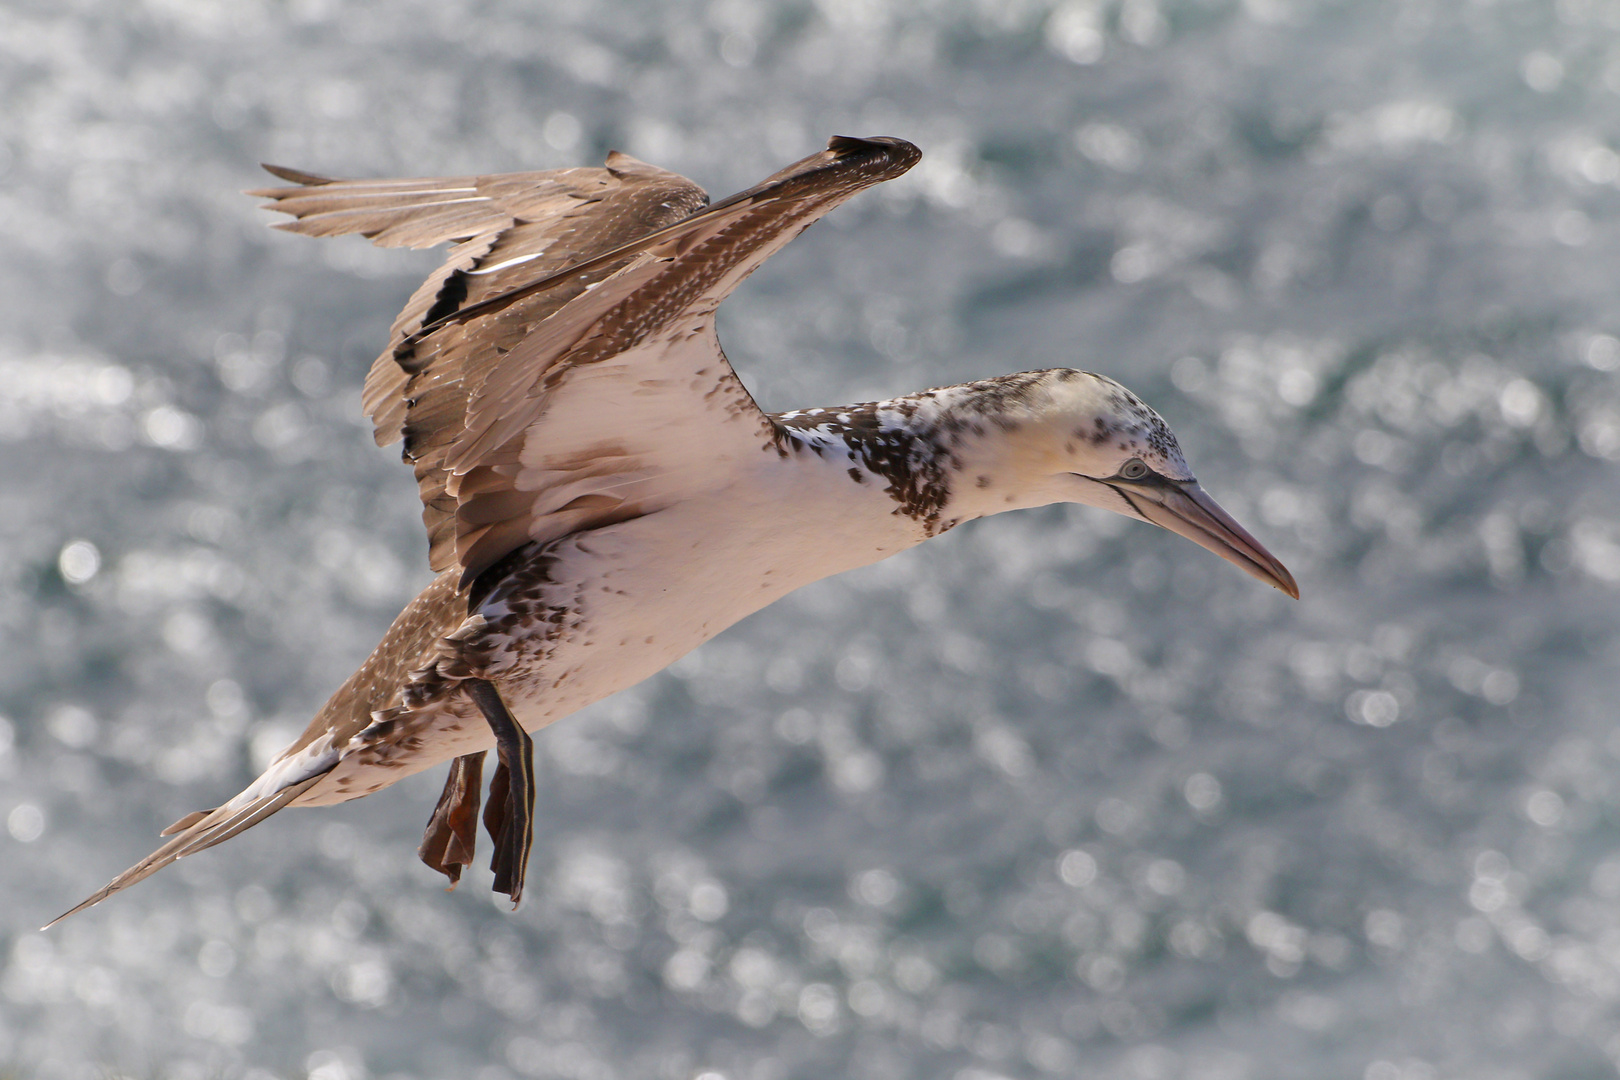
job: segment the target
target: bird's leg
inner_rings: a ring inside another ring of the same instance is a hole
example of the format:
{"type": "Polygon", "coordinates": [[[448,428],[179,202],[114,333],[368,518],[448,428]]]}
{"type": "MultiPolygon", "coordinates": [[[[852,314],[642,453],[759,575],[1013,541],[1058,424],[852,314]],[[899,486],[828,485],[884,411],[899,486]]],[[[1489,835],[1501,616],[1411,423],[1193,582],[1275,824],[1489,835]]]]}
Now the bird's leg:
{"type": "Polygon", "coordinates": [[[535,789],[532,740],[510,714],[492,683],[482,679],[467,679],[463,684],[494,732],[499,763],[491,782],[489,801],[485,809],[484,822],[494,842],[495,849],[491,864],[495,876],[493,890],[510,896],[515,906],[520,899],[533,836],[533,808],[535,789]]]}
{"type": "Polygon", "coordinates": [[[448,877],[452,890],[459,881],[463,866],[470,865],[474,857],[484,751],[459,757],[452,763],[443,792],[431,816],[418,853],[425,864],[448,877]]]}

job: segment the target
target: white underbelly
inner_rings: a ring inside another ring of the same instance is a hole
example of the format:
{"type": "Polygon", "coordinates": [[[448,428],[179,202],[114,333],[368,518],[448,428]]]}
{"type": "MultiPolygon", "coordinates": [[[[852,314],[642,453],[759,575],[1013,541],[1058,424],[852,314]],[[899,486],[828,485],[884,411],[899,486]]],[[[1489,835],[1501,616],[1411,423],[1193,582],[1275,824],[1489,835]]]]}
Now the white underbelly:
{"type": "MultiPolygon", "coordinates": [[[[795,589],[835,573],[872,563],[922,540],[917,523],[892,513],[892,501],[867,488],[868,513],[850,513],[849,489],[843,489],[836,516],[820,512],[821,500],[762,492],[759,505],[749,506],[730,496],[690,500],[656,513],[560,541],[549,551],[554,560],[548,592],[570,612],[567,621],[553,629],[516,637],[489,672],[509,709],[524,728],[532,732],[649,677],[740,620],[795,589]]],[[[327,777],[297,801],[298,805],[322,805],[358,797],[451,758],[492,748],[494,736],[482,716],[457,694],[453,706],[424,717],[416,747],[406,754],[346,754],[327,777]]]]}
{"type": "Polygon", "coordinates": [[[912,544],[910,524],[890,517],[881,529],[796,528],[794,522],[738,515],[734,506],[723,516],[717,504],[696,501],[563,542],[558,576],[575,592],[579,615],[577,627],[552,641],[534,641],[535,650],[514,663],[511,675],[496,680],[516,718],[531,731],[653,675],[730,626],[799,587],[835,573],[874,562],[912,544]]]}

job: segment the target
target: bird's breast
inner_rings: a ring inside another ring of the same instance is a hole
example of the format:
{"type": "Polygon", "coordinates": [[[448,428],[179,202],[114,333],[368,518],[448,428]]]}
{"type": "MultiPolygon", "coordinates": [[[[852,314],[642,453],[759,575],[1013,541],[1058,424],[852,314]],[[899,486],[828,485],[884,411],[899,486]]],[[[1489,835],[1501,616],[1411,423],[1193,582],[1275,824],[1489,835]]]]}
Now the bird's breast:
{"type": "Polygon", "coordinates": [[[494,745],[489,728],[453,689],[455,680],[470,676],[491,678],[523,728],[533,731],[653,675],[731,625],[799,587],[842,571],[869,564],[919,542],[927,533],[869,477],[851,477],[848,462],[773,457],[774,462],[720,489],[684,499],[631,520],[561,538],[510,570],[468,622],[435,645],[436,657],[404,691],[421,682],[422,707],[408,709],[382,739],[359,741],[322,785],[299,801],[311,805],[357,797],[436,763],[494,745]]]}
{"type": "Polygon", "coordinates": [[[919,542],[925,534],[916,521],[895,512],[895,503],[869,477],[852,478],[847,463],[778,459],[720,490],[683,500],[632,520],[565,538],[495,592],[482,614],[496,643],[490,673],[517,701],[508,703],[530,729],[648,677],[728,627],[793,590],[830,575],[872,563],[919,542]]]}

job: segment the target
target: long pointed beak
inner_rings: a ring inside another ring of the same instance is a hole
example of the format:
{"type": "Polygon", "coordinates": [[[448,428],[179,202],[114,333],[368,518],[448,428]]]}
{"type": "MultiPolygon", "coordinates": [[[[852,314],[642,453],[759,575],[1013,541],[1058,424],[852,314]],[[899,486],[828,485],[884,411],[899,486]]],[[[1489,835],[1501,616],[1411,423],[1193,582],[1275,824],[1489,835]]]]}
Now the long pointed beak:
{"type": "Polygon", "coordinates": [[[1114,481],[1110,484],[1149,521],[1193,541],[1296,599],[1300,596],[1298,586],[1288,570],[1193,481],[1180,482],[1161,480],[1140,484],[1114,481]]]}

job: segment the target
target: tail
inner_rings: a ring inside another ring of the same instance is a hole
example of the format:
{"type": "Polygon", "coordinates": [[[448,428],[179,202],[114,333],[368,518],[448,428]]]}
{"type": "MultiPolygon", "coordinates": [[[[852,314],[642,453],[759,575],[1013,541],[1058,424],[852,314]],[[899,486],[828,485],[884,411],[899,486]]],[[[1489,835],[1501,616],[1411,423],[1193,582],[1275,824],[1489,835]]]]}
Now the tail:
{"type": "Polygon", "coordinates": [[[324,771],[274,792],[239,805],[233,800],[215,810],[184,818],[164,834],[177,829],[179,834],[145,858],[119,875],[84,901],[47,924],[46,929],[143,880],[179,859],[228,840],[279,811],[320,780],[325,775],[324,771]]]}

